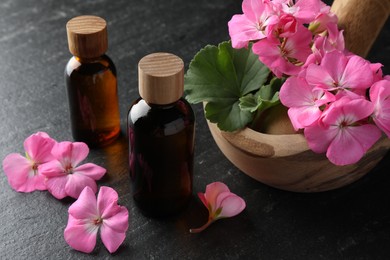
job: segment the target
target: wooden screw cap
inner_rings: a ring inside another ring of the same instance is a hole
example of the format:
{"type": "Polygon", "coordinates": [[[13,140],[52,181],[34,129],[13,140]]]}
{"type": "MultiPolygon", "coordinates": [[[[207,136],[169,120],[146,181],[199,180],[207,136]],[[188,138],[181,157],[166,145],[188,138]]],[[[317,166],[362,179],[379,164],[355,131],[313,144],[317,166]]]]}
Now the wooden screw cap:
{"type": "Polygon", "coordinates": [[[154,104],[164,105],[173,103],[180,99],[183,94],[184,86],[184,64],[181,58],[175,55],[168,53],[154,53],[146,56],[141,59],[138,65],[139,83],[139,92],[141,97],[149,103],[154,104]]]}
{"type": "Polygon", "coordinates": [[[71,53],[75,56],[85,58],[95,58],[100,56],[104,54],[108,48],[107,33],[107,25],[105,20],[99,17],[90,15],[85,15],[72,18],[66,25],[69,49],[71,53]]]}

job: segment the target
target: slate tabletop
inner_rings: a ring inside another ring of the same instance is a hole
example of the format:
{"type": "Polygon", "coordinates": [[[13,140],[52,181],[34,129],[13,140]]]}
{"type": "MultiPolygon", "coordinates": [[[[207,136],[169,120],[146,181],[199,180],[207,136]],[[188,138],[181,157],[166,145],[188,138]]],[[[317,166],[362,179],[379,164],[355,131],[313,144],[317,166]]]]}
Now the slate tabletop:
{"type": "MultiPolygon", "coordinates": [[[[63,237],[63,232],[67,222],[67,210],[74,200],[66,199],[59,201],[47,192],[19,193],[11,190],[2,168],[0,172],[0,259],[93,259],[97,258],[138,259],[390,259],[390,158],[389,154],[367,175],[353,184],[337,190],[319,193],[302,194],[278,190],[259,183],[242,173],[224,157],[214,142],[208,129],[200,105],[193,106],[197,117],[194,186],[194,195],[190,205],[182,214],[170,219],[154,219],[143,216],[135,206],[131,196],[127,154],[126,116],[130,103],[138,97],[137,82],[137,63],[144,55],[158,51],[172,52],[183,58],[187,67],[195,53],[207,44],[215,44],[228,39],[227,23],[233,14],[241,12],[241,0],[158,1],[148,0],[83,0],[38,0],[34,1],[12,0],[1,0],[0,8],[0,159],[13,152],[23,153],[23,142],[26,137],[38,131],[45,131],[58,141],[71,140],[67,100],[63,77],[64,67],[71,56],[68,51],[65,27],[66,21],[75,16],[85,14],[99,15],[108,21],[109,46],[108,54],[114,61],[118,71],[118,87],[119,93],[122,137],[107,148],[91,150],[87,160],[105,167],[109,173],[97,184],[114,187],[119,194],[119,203],[129,209],[129,227],[125,241],[115,254],[110,254],[99,240],[94,251],[88,255],[74,250],[67,245],[63,237]],[[216,181],[221,181],[227,184],[232,191],[245,199],[247,207],[241,214],[233,218],[220,220],[200,234],[189,234],[189,228],[199,226],[207,220],[207,212],[196,196],[196,192],[203,192],[207,184],[216,181]]],[[[386,74],[390,73],[390,27],[388,21],[368,57],[373,62],[382,62],[386,74]]]]}

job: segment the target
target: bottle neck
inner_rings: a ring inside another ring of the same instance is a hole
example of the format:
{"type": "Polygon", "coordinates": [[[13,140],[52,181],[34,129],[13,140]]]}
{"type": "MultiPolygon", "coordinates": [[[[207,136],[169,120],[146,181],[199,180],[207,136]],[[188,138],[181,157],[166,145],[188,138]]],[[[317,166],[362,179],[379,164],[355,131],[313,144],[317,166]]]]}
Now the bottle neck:
{"type": "Polygon", "coordinates": [[[159,109],[168,109],[174,106],[175,106],[176,103],[180,101],[180,99],[172,103],[166,104],[157,104],[151,103],[145,100],[143,100],[147,103],[146,104],[152,108],[159,109]]]}
{"type": "Polygon", "coordinates": [[[105,54],[102,55],[97,57],[90,58],[86,58],[75,56],[74,57],[75,59],[81,63],[94,63],[98,62],[104,58],[105,54]]]}

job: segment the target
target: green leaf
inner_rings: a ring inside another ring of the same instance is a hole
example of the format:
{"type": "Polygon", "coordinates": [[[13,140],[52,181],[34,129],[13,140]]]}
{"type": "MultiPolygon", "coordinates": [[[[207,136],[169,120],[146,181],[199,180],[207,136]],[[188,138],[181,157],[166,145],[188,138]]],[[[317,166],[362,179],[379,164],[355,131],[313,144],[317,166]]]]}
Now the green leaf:
{"type": "Polygon", "coordinates": [[[233,49],[230,42],[224,42],[216,46],[208,45],[197,53],[191,62],[188,70],[185,76],[185,92],[186,98],[190,103],[208,102],[205,108],[206,118],[217,124],[220,129],[227,131],[233,131],[245,127],[253,118],[253,111],[241,110],[239,106],[240,98],[250,93],[258,90],[266,81],[269,74],[269,69],[259,61],[258,56],[251,51],[251,44],[248,48],[238,49],[233,49]]]}
{"type": "MultiPolygon", "coordinates": [[[[240,101],[239,106],[242,111],[245,111],[254,112],[258,109],[259,105],[257,95],[249,94],[245,96],[240,98],[239,101],[240,101]]],[[[258,91],[257,93],[259,93],[258,91]]]]}
{"type": "Polygon", "coordinates": [[[259,91],[254,94],[249,94],[245,96],[240,98],[239,108],[244,111],[254,112],[256,111],[261,112],[267,109],[280,103],[279,98],[279,91],[282,84],[284,83],[285,79],[279,78],[274,77],[267,86],[266,84],[260,88],[259,91]]]}
{"type": "Polygon", "coordinates": [[[238,100],[232,104],[231,102],[208,102],[205,108],[205,112],[206,118],[212,122],[217,123],[218,128],[224,131],[233,131],[241,128],[245,126],[252,121],[254,116],[253,113],[246,111],[242,111],[239,106],[239,102],[238,100]]]}

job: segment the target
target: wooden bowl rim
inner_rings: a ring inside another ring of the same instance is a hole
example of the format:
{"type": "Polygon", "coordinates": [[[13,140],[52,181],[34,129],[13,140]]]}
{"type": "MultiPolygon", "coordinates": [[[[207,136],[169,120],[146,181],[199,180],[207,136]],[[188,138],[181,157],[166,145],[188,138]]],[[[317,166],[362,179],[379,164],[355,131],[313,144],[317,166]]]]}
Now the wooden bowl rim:
{"type": "Polygon", "coordinates": [[[289,134],[277,135],[260,133],[248,127],[234,132],[227,132],[220,130],[216,124],[207,120],[210,130],[215,133],[219,132],[225,139],[235,147],[254,156],[267,157],[284,157],[298,154],[310,150],[310,149],[305,138],[302,134],[289,134]]]}

